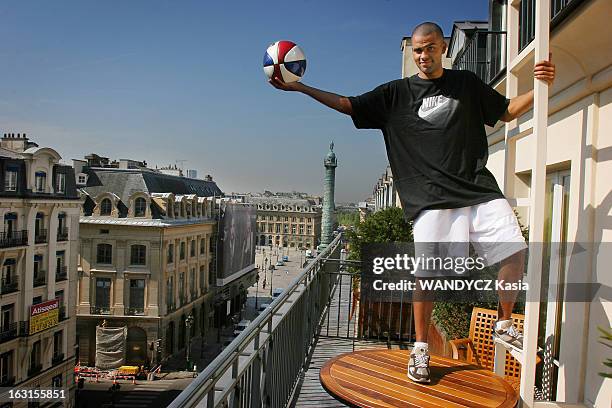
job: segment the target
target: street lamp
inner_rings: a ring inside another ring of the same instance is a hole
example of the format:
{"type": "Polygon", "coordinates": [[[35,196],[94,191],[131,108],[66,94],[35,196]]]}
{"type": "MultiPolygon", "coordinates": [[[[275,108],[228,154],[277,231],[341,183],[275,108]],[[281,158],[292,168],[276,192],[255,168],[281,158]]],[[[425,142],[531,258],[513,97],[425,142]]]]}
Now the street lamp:
{"type": "Polygon", "coordinates": [[[187,347],[186,354],[187,370],[190,370],[190,359],[191,345],[190,332],[191,328],[193,325],[194,319],[193,314],[190,313],[187,317],[185,321],[185,324],[187,333],[187,347]]]}

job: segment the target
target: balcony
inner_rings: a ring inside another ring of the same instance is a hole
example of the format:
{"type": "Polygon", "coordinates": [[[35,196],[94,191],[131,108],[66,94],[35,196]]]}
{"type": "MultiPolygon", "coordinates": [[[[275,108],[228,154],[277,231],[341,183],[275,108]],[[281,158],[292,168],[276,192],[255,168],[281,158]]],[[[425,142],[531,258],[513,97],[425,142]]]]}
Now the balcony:
{"type": "Polygon", "coordinates": [[[90,314],[95,315],[110,315],[110,306],[106,305],[102,306],[96,305],[94,306],[90,306],[90,314]]]}
{"type": "Polygon", "coordinates": [[[12,247],[23,246],[27,245],[28,237],[28,230],[22,230],[20,231],[16,231],[8,233],[4,232],[0,233],[0,248],[7,248],[12,247]]]}
{"type": "Polygon", "coordinates": [[[67,280],[67,266],[63,265],[65,266],[61,266],[57,267],[55,276],[55,280],[56,282],[63,281],[67,280]]]}
{"type": "Polygon", "coordinates": [[[48,234],[48,230],[46,229],[39,229],[35,234],[35,243],[38,244],[45,243],[47,242],[48,234]]]}
{"type": "Polygon", "coordinates": [[[34,364],[36,365],[31,365],[28,370],[28,377],[31,377],[36,375],[42,371],[42,364],[34,364]]]}
{"type": "Polygon", "coordinates": [[[0,294],[6,294],[18,291],[19,290],[18,283],[18,277],[15,275],[9,275],[1,280],[0,283],[0,294]]]}
{"type": "Polygon", "coordinates": [[[64,353],[57,353],[52,356],[52,365],[54,366],[64,361],[64,353]]]}
{"type": "Polygon", "coordinates": [[[33,280],[33,287],[37,287],[44,286],[46,283],[46,271],[39,271],[38,274],[38,276],[35,276],[33,280]]]}
{"type": "Polygon", "coordinates": [[[128,306],[130,307],[125,307],[124,312],[125,315],[128,316],[144,315],[144,306],[128,306]]]}
{"type": "Polygon", "coordinates": [[[61,305],[59,308],[59,321],[67,320],[66,309],[65,305],[61,305]]]}
{"type": "Polygon", "coordinates": [[[58,228],[57,235],[57,241],[59,242],[68,240],[68,228],[64,227],[62,228],[58,228]]]}
{"type": "Polygon", "coordinates": [[[0,335],[0,343],[3,343],[17,337],[18,333],[18,322],[13,322],[1,328],[0,335]]]}
{"type": "Polygon", "coordinates": [[[502,31],[476,31],[458,55],[453,64],[453,69],[468,70],[474,72],[480,79],[486,83],[491,84],[497,80],[504,72],[505,64],[504,58],[505,54],[506,32],[502,31]]]}
{"type": "MultiPolygon", "coordinates": [[[[525,48],[535,37],[535,12],[536,0],[522,0],[520,4],[519,19],[519,52],[525,48]]],[[[550,0],[550,6],[551,20],[550,24],[551,30],[555,28],[581,4],[585,2],[584,0],[550,0]]]]}

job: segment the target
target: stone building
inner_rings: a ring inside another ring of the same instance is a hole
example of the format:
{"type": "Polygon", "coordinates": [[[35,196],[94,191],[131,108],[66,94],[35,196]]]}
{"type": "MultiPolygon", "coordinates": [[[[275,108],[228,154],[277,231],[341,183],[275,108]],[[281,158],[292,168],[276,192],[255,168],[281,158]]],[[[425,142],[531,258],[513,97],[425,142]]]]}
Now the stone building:
{"type": "Polygon", "coordinates": [[[216,227],[216,199],[222,193],[214,182],[169,175],[141,166],[107,167],[95,167],[97,163],[89,161],[75,161],[75,172],[84,176],[78,181],[83,182],[81,192],[85,198],[80,219],[81,224],[77,316],[81,363],[94,365],[96,352],[96,327],[104,322],[109,327],[127,327],[126,352],[127,364],[144,364],[155,363],[186,346],[188,337],[207,332],[214,318],[215,275],[213,269],[216,227]],[[185,322],[193,316],[193,326],[187,330],[185,322]]]}
{"type": "Polygon", "coordinates": [[[321,229],[321,207],[314,199],[304,198],[292,198],[273,196],[250,196],[245,198],[246,201],[257,205],[257,244],[310,249],[314,249],[318,245],[321,229]]]}
{"type": "Polygon", "coordinates": [[[78,244],[80,200],[75,184],[74,172],[71,167],[60,163],[61,156],[54,150],[29,141],[25,134],[4,134],[0,146],[0,177],[4,180],[0,187],[0,216],[3,220],[3,230],[0,234],[0,264],[1,268],[0,295],[0,387],[49,388],[53,386],[69,389],[65,406],[73,406],[76,320],[74,307],[77,281],[76,271],[78,244]]]}

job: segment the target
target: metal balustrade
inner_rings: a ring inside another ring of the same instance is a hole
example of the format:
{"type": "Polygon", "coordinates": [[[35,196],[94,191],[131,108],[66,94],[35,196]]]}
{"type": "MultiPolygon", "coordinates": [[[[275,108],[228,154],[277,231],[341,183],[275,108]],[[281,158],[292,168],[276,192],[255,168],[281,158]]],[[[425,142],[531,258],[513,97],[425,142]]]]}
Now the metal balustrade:
{"type": "Polygon", "coordinates": [[[505,65],[505,57],[506,31],[476,31],[463,48],[453,63],[453,69],[468,70],[473,72],[486,83],[491,84],[504,73],[505,65]]]}

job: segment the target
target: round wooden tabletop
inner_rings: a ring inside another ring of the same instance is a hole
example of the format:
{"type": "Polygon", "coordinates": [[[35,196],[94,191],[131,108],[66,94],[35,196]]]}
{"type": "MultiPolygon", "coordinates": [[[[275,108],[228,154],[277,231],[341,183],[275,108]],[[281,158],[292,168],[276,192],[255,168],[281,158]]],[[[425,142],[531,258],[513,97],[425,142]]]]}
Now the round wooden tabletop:
{"type": "Polygon", "coordinates": [[[337,399],[352,406],[373,408],[386,407],[437,407],[441,408],[464,407],[513,407],[517,404],[518,396],[516,392],[504,379],[485,369],[459,361],[431,355],[430,362],[431,384],[419,384],[412,381],[406,375],[410,350],[368,349],[338,355],[326,362],[320,371],[320,380],[324,388],[337,399]]]}

